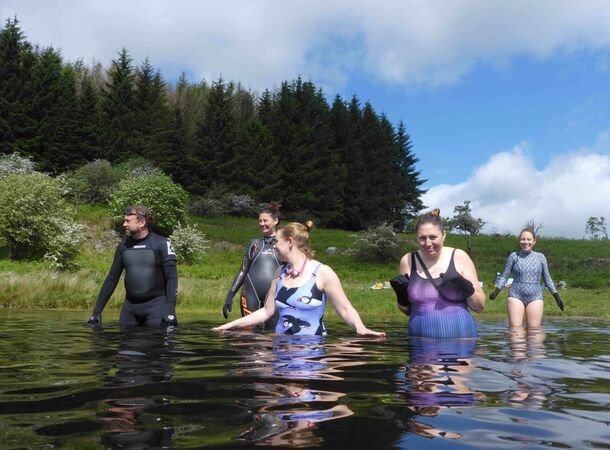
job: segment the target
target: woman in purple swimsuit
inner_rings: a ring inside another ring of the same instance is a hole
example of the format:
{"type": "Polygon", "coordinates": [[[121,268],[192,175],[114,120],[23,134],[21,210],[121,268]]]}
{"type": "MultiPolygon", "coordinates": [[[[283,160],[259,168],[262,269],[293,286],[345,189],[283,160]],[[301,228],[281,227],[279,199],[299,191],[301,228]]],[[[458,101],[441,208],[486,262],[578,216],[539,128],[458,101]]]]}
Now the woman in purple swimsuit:
{"type": "Polygon", "coordinates": [[[323,320],[326,298],[330,300],[340,317],[360,335],[367,336],[384,336],[386,333],[373,331],[367,328],[345,294],[338,276],[331,268],[313,259],[313,252],[309,245],[309,232],[313,227],[312,221],[304,224],[293,222],[279,228],[275,248],[284,264],[280,267],[268,293],[264,307],[246,316],[212,329],[218,331],[255,325],[267,321],[278,311],[275,333],[294,335],[326,335],[326,330],[323,320]]]}
{"type": "Polygon", "coordinates": [[[441,338],[472,338],[478,336],[476,324],[468,309],[481,313],[485,306],[485,295],[479,285],[477,274],[473,262],[464,251],[443,246],[446,235],[440,215],[440,211],[436,209],[421,216],[416,223],[416,236],[419,247],[419,251],[405,254],[400,263],[400,275],[391,281],[397,296],[399,310],[409,316],[408,335],[415,336],[441,338]]]}

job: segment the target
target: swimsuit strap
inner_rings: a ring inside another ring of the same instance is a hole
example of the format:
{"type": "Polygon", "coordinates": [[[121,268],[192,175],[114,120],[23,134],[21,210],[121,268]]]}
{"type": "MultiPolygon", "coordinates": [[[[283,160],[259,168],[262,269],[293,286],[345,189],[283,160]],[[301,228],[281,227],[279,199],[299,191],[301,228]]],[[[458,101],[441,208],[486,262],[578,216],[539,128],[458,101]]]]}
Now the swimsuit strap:
{"type": "MultiPolygon", "coordinates": [[[[435,283],[434,279],[431,275],[429,271],[418,252],[412,252],[412,271],[414,266],[416,257],[425,273],[426,277],[437,290],[441,287],[435,283]]],[[[453,270],[456,271],[454,263],[454,259],[455,249],[453,249],[449,265],[446,272],[449,272],[453,265],[453,270]]]]}
{"type": "Polygon", "coordinates": [[[439,287],[434,280],[431,275],[423,261],[420,255],[416,252],[414,252],[415,256],[419,262],[424,271],[425,274],[427,278],[435,288],[438,291],[439,287]]]}

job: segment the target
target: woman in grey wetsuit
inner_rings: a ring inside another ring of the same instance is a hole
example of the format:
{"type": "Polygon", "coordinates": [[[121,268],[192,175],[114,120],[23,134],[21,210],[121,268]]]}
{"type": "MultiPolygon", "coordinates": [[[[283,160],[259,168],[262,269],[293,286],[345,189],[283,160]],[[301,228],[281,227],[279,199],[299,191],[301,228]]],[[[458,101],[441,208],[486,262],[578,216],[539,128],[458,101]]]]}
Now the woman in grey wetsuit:
{"type": "Polygon", "coordinates": [[[546,286],[554,297],[559,308],[563,311],[564,305],[550,276],[546,259],[542,253],[532,251],[536,242],[534,230],[527,228],[522,230],[519,236],[520,251],[511,253],[508,258],[504,271],[498,279],[495,290],[488,297],[493,300],[505,285],[510,274],[514,273],[514,280],[508,294],[507,307],[510,329],[518,328],[522,326],[525,315],[528,329],[540,328],[543,314],[543,288],[539,280],[543,279],[546,286]]]}
{"type": "Polygon", "coordinates": [[[223,308],[223,316],[228,319],[228,314],[232,309],[233,297],[243,284],[240,304],[242,316],[248,315],[262,307],[276,271],[280,264],[275,248],[277,226],[280,220],[279,205],[272,203],[260,211],[259,218],[259,227],[263,234],[261,238],[251,240],[246,248],[242,263],[227,294],[223,308]]]}
{"type": "Polygon", "coordinates": [[[281,260],[286,262],[276,272],[276,277],[269,290],[264,307],[251,314],[213,329],[215,331],[220,331],[251,326],[265,322],[278,313],[278,318],[275,328],[276,333],[290,335],[326,335],[326,330],[323,319],[327,297],[331,302],[339,316],[360,335],[369,336],[384,336],[385,333],[373,331],[367,328],[345,294],[338,276],[331,268],[313,259],[313,252],[309,246],[309,231],[313,227],[313,223],[302,224],[294,222],[286,225],[278,230],[275,247],[281,260]]]}

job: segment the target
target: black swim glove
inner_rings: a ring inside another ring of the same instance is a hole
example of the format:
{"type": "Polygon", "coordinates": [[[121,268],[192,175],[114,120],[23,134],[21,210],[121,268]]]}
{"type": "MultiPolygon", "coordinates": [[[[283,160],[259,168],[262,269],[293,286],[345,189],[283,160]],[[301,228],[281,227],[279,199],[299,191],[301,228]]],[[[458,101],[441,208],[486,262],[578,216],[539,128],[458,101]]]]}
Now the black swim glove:
{"type": "Polygon", "coordinates": [[[174,326],[174,327],[178,326],[178,322],[176,316],[173,314],[168,314],[170,315],[166,315],[163,319],[163,325],[170,326],[174,326]]]}
{"type": "Polygon", "coordinates": [[[91,317],[88,321],[88,325],[89,324],[93,326],[97,326],[101,325],[101,314],[95,313],[93,313],[91,317]]]}
{"type": "Polygon", "coordinates": [[[401,274],[390,280],[390,284],[395,292],[398,304],[408,307],[410,304],[408,297],[407,290],[409,283],[409,279],[407,275],[403,275],[401,274]]]}
{"type": "Polygon", "coordinates": [[[174,327],[178,326],[178,323],[175,311],[175,304],[173,303],[168,303],[170,302],[166,303],[166,313],[162,321],[162,324],[166,326],[174,326],[174,327]]]}
{"type": "Polygon", "coordinates": [[[225,302],[223,306],[222,312],[225,319],[228,319],[228,313],[232,311],[232,306],[233,298],[235,294],[233,292],[229,291],[226,297],[225,302]]]}
{"type": "Polygon", "coordinates": [[[489,298],[490,300],[494,300],[496,298],[499,293],[501,289],[497,287],[496,287],[493,292],[492,291],[489,295],[489,298]]]}
{"type": "Polygon", "coordinates": [[[456,274],[453,278],[449,278],[445,273],[440,273],[441,281],[441,289],[445,286],[454,286],[462,294],[464,299],[467,299],[475,293],[475,289],[472,283],[468,280],[459,274],[456,274]]]}
{"type": "Polygon", "coordinates": [[[559,308],[563,313],[564,310],[564,304],[558,292],[556,292],[552,294],[559,308]]]}

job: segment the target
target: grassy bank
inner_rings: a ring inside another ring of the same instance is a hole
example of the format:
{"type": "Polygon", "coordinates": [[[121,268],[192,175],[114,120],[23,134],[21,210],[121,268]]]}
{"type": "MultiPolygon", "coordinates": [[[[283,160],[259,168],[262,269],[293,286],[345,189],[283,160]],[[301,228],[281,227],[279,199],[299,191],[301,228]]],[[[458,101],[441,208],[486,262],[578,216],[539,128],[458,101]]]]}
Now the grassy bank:
{"type": "MultiPolygon", "coordinates": [[[[111,263],[116,243],[110,232],[111,225],[105,207],[79,206],[79,220],[87,224],[87,242],[84,250],[78,258],[79,270],[68,273],[51,272],[45,263],[37,261],[12,261],[3,256],[0,261],[0,305],[12,308],[53,308],[90,310],[111,263]]],[[[246,218],[223,217],[195,220],[210,241],[210,247],[202,260],[196,264],[179,266],[180,286],[178,312],[219,313],[225,294],[240,264],[245,245],[250,238],[259,236],[256,220],[246,218]]],[[[610,276],[610,241],[592,241],[542,238],[535,249],[546,254],[554,281],[565,280],[569,287],[561,293],[566,305],[564,315],[603,318],[610,319],[610,276]]],[[[370,290],[374,282],[388,280],[396,274],[398,261],[385,264],[359,261],[347,251],[355,240],[354,233],[340,230],[316,229],[311,234],[311,241],[319,259],[333,267],[342,279],[346,292],[358,310],[365,316],[386,316],[398,314],[392,289],[370,290]],[[336,255],[325,255],[325,249],[330,246],[338,247],[336,255]]],[[[487,292],[491,290],[494,273],[503,269],[506,256],[516,248],[516,237],[496,236],[476,236],[474,243],[474,260],[487,292]]],[[[489,301],[484,316],[505,316],[506,290],[494,301],[489,301]]],[[[561,314],[551,296],[545,290],[545,313],[552,316],[561,314]]],[[[106,308],[119,309],[124,292],[121,283],[106,308]]],[[[404,252],[415,249],[413,235],[406,234],[401,236],[404,252]]],[[[446,243],[450,246],[465,248],[462,236],[449,236],[446,243]]],[[[232,317],[239,316],[236,307],[232,317]]],[[[329,307],[329,316],[335,314],[329,307]]]]}

